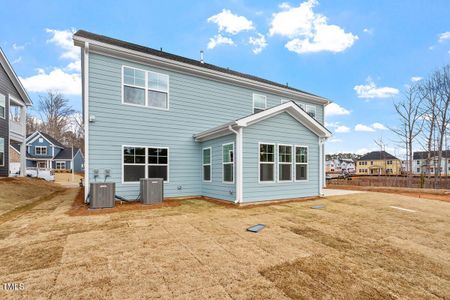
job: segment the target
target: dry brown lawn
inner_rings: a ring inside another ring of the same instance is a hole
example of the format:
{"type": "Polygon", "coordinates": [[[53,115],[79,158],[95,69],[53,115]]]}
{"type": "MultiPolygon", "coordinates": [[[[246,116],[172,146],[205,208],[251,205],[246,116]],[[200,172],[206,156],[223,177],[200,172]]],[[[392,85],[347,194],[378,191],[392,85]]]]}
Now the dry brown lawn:
{"type": "Polygon", "coordinates": [[[147,210],[131,210],[98,215],[80,216],[67,216],[78,189],[68,189],[31,207],[25,212],[0,224],[0,283],[24,283],[24,291],[8,291],[0,289],[0,299],[67,299],[154,299],[334,299],[450,299],[450,203],[381,193],[363,193],[304,202],[296,202],[246,209],[235,209],[201,200],[183,200],[180,205],[147,210]],[[244,230],[255,223],[263,223],[268,226],[258,234],[249,233],[244,230]],[[389,206],[408,208],[416,212],[399,210],[389,206]],[[317,204],[327,205],[322,209],[310,209],[317,204]]]}

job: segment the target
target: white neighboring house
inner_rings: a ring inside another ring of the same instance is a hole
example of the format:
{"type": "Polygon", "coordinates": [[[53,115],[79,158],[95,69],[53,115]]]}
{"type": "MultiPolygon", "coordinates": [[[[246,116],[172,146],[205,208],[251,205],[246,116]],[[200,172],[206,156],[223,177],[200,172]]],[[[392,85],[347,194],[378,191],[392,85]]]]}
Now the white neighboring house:
{"type": "Polygon", "coordinates": [[[440,164],[439,162],[438,155],[437,151],[431,151],[430,162],[431,163],[427,164],[428,155],[429,151],[413,152],[413,164],[412,168],[413,174],[419,175],[422,174],[435,174],[436,170],[440,165],[440,175],[450,175],[450,150],[446,150],[442,152],[442,156],[440,164]]]}
{"type": "Polygon", "coordinates": [[[355,164],[353,160],[351,159],[340,159],[339,158],[335,159],[327,160],[325,164],[327,173],[355,173],[355,164]]]}

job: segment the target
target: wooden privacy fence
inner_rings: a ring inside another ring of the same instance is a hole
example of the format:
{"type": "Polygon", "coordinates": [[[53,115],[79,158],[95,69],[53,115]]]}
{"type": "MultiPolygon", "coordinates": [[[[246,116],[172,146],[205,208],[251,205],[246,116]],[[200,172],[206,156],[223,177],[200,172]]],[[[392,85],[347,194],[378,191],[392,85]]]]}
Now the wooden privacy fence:
{"type": "Polygon", "coordinates": [[[334,185],[342,185],[365,186],[395,187],[425,188],[438,189],[450,189],[450,178],[446,177],[438,178],[436,183],[434,177],[414,177],[410,178],[403,176],[358,176],[345,179],[335,179],[327,180],[327,184],[334,185]]]}

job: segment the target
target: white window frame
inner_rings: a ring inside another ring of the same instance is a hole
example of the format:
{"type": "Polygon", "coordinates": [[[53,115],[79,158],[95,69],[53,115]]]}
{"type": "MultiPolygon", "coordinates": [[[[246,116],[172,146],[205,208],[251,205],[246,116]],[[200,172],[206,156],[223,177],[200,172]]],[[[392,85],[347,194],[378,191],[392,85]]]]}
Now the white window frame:
{"type": "Polygon", "coordinates": [[[230,143],[226,143],[222,144],[222,183],[227,184],[234,184],[235,182],[235,146],[234,142],[228,142],[230,143]],[[231,162],[224,162],[223,158],[224,152],[223,154],[224,146],[228,146],[226,145],[233,145],[233,161],[231,162]],[[224,170],[225,169],[224,166],[226,164],[232,164],[232,167],[233,181],[225,181],[224,170]]]}
{"type": "Polygon", "coordinates": [[[317,107],[315,105],[311,105],[307,104],[305,105],[305,109],[306,107],[305,112],[309,114],[308,112],[309,108],[314,108],[314,117],[312,118],[317,119],[317,107]]]}
{"type": "Polygon", "coordinates": [[[212,147],[206,147],[202,149],[202,178],[203,182],[212,182],[212,147]],[[204,168],[205,166],[209,166],[210,168],[210,180],[205,180],[204,168]],[[209,163],[204,164],[204,151],[209,149],[210,154],[209,163]]]}
{"type": "Polygon", "coordinates": [[[35,146],[35,155],[48,155],[48,153],[47,146],[35,146]],[[39,154],[37,152],[38,147],[41,150],[39,154]],[[45,153],[42,153],[42,149],[45,149],[45,153]]]}
{"type": "Polygon", "coordinates": [[[277,169],[277,182],[281,183],[288,182],[292,182],[293,180],[293,168],[294,164],[293,151],[293,145],[289,144],[277,144],[276,149],[277,147],[277,169]],[[281,162],[279,158],[280,150],[279,148],[280,146],[289,147],[291,148],[291,162],[281,162]],[[290,180],[281,180],[280,177],[280,165],[291,165],[290,180]]]}
{"type": "Polygon", "coordinates": [[[5,119],[6,119],[6,117],[7,111],[6,113],[7,105],[7,101],[10,101],[7,98],[7,96],[1,93],[0,92],[0,96],[3,96],[4,98],[4,106],[0,106],[4,108],[3,116],[1,115],[0,114],[0,118],[5,119]]]}
{"type": "Polygon", "coordinates": [[[253,103],[252,114],[256,113],[255,112],[255,108],[258,109],[262,110],[266,110],[267,108],[267,96],[262,94],[254,93],[252,95],[252,101],[253,103]],[[264,100],[265,106],[264,108],[256,107],[255,106],[255,96],[260,96],[264,97],[265,101],[264,100]]]}
{"type": "Polygon", "coordinates": [[[170,110],[170,75],[153,71],[149,71],[126,65],[122,65],[121,82],[122,82],[121,89],[121,97],[122,97],[121,101],[123,105],[128,105],[138,107],[143,107],[151,109],[161,110],[166,111],[170,110]],[[124,101],[124,85],[131,87],[142,89],[144,89],[144,105],[129,103],[124,101]],[[144,87],[129,84],[125,84],[124,77],[124,72],[125,68],[128,68],[144,72],[145,76],[144,77],[145,83],[144,87]],[[167,77],[167,91],[165,91],[154,89],[148,89],[148,74],[150,73],[159,74],[167,77]],[[165,108],[157,107],[153,106],[149,106],[148,101],[148,90],[159,92],[167,92],[167,107],[165,108]]]}
{"type": "Polygon", "coordinates": [[[274,143],[262,142],[258,142],[258,155],[257,159],[258,163],[258,183],[261,184],[268,184],[275,183],[276,181],[277,176],[276,176],[275,172],[278,172],[277,167],[277,145],[274,143]],[[261,162],[260,160],[261,154],[260,149],[261,151],[261,145],[272,145],[274,148],[274,161],[272,162],[261,162]],[[261,164],[273,164],[273,172],[274,172],[272,181],[261,181],[261,177],[260,168],[261,164]]]}
{"type": "Polygon", "coordinates": [[[58,170],[65,170],[66,168],[66,162],[64,161],[55,161],[55,168],[58,170]],[[64,168],[59,167],[58,169],[58,163],[61,167],[62,164],[64,167],[64,168]]]}
{"type": "Polygon", "coordinates": [[[121,171],[122,173],[121,178],[122,184],[139,184],[139,181],[124,181],[124,166],[127,165],[143,165],[145,169],[145,178],[148,178],[148,166],[167,166],[167,180],[164,181],[164,183],[169,183],[170,177],[170,151],[169,147],[155,146],[132,145],[122,145],[121,148],[121,171]],[[135,164],[128,164],[124,163],[124,148],[126,147],[139,148],[145,148],[145,163],[135,164]],[[148,148],[168,149],[167,150],[167,164],[149,164],[148,161],[148,148]]]}
{"type": "Polygon", "coordinates": [[[1,164],[0,165],[2,167],[6,166],[5,165],[5,159],[6,161],[5,157],[6,147],[5,138],[1,137],[0,138],[1,139],[3,140],[3,149],[0,148],[0,153],[3,153],[3,160],[1,164]]]}
{"type": "Polygon", "coordinates": [[[295,167],[294,174],[294,181],[297,182],[308,182],[309,180],[309,153],[309,146],[305,145],[294,145],[294,151],[295,155],[294,160],[294,169],[295,167]],[[297,162],[296,149],[298,147],[302,147],[306,148],[307,152],[306,158],[307,162],[305,163],[297,162]],[[297,179],[297,173],[296,169],[297,165],[306,165],[307,170],[306,175],[306,179],[297,179]]]}

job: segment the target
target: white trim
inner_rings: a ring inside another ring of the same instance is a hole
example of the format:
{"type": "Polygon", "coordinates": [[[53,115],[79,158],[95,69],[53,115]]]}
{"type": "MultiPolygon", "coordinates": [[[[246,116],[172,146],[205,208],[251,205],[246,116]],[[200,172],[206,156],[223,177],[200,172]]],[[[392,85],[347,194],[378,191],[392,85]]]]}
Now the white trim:
{"type": "Polygon", "coordinates": [[[297,182],[308,182],[309,180],[309,169],[310,171],[309,162],[309,146],[305,145],[300,145],[296,144],[298,145],[294,145],[294,181],[297,182]],[[306,163],[297,162],[296,149],[297,147],[301,147],[306,148],[307,151],[306,156],[306,163]],[[296,170],[297,165],[306,165],[306,179],[297,179],[297,174],[296,170]]]}
{"type": "Polygon", "coordinates": [[[235,159],[236,161],[235,154],[235,143],[233,142],[228,142],[230,143],[226,143],[222,144],[222,159],[221,157],[222,163],[222,183],[227,184],[234,184],[235,182],[235,175],[236,177],[235,170],[235,159]],[[231,162],[224,162],[223,159],[223,152],[224,146],[229,145],[233,145],[233,161],[231,162]],[[224,165],[227,164],[232,164],[232,171],[233,181],[225,181],[224,178],[224,165]]]}
{"type": "Polygon", "coordinates": [[[324,143],[324,139],[319,137],[319,194],[322,198],[323,194],[323,189],[324,183],[323,185],[324,179],[324,162],[323,164],[324,158],[323,148],[322,146],[324,143]]]}
{"type": "Polygon", "coordinates": [[[236,170],[236,202],[240,204],[243,200],[243,128],[239,128],[238,130],[238,134],[236,136],[236,150],[235,157],[237,161],[236,170]]]}
{"type": "Polygon", "coordinates": [[[282,104],[287,103],[292,101],[293,102],[297,105],[301,107],[302,109],[306,111],[306,107],[307,103],[306,105],[305,103],[298,100],[294,100],[283,98],[280,99],[280,104],[282,104]]]}
{"type": "Polygon", "coordinates": [[[294,163],[293,152],[293,145],[291,144],[283,144],[279,143],[281,144],[277,144],[277,154],[278,154],[276,159],[277,163],[276,165],[277,165],[276,169],[277,174],[276,179],[277,177],[277,183],[284,183],[293,182],[293,167],[294,163]],[[286,146],[291,148],[291,162],[280,162],[279,156],[280,154],[280,146],[286,146]],[[280,164],[285,165],[290,165],[291,167],[290,178],[292,179],[288,180],[280,180],[280,164]]]}
{"type": "Polygon", "coordinates": [[[51,145],[55,147],[57,147],[61,149],[65,149],[63,147],[56,145],[46,138],[40,131],[37,131],[27,138],[27,145],[31,145],[40,137],[44,139],[51,145]],[[36,133],[39,135],[33,137],[33,136],[36,133]]]}
{"type": "Polygon", "coordinates": [[[212,182],[212,148],[211,146],[209,147],[202,148],[202,181],[205,182],[212,182]],[[210,168],[210,178],[209,180],[205,180],[204,172],[204,168],[205,166],[209,166],[210,168]],[[209,149],[210,155],[209,159],[209,163],[205,164],[204,161],[204,151],[209,149]]]}
{"type": "Polygon", "coordinates": [[[276,183],[276,179],[277,165],[276,167],[277,161],[277,146],[275,143],[259,142],[258,143],[258,147],[257,151],[258,155],[257,159],[258,165],[258,183],[261,184],[265,184],[276,183]],[[273,145],[274,149],[274,154],[273,152],[274,158],[273,162],[261,162],[260,159],[261,155],[260,151],[261,147],[259,147],[263,144],[266,145],[273,145]],[[262,164],[273,164],[273,181],[261,181],[260,174],[260,165],[262,164]]]}
{"type": "Polygon", "coordinates": [[[82,82],[83,92],[83,107],[84,111],[83,118],[84,116],[85,144],[85,157],[84,164],[85,168],[84,173],[84,192],[84,200],[86,200],[89,194],[90,183],[89,178],[89,53],[90,47],[89,42],[85,42],[82,51],[82,63],[83,61],[82,70],[82,75],[83,84],[82,82]]]}
{"type": "Polygon", "coordinates": [[[280,93],[289,96],[299,97],[308,99],[324,105],[326,105],[332,102],[327,99],[299,91],[285,88],[239,76],[234,75],[181,62],[138,51],[133,50],[98,41],[96,40],[78,36],[73,37],[75,46],[83,47],[87,41],[94,49],[90,52],[95,52],[100,54],[143,63],[155,65],[157,67],[168,68],[189,74],[216,80],[221,81],[225,81],[240,86],[245,86],[253,88],[260,88],[272,93],[280,93]]]}
{"type": "Polygon", "coordinates": [[[254,93],[252,95],[252,104],[253,102],[252,109],[252,114],[256,113],[255,112],[255,108],[261,110],[266,110],[267,108],[267,96],[262,94],[254,93]],[[255,96],[264,97],[264,108],[259,107],[255,107],[255,96]]]}
{"type": "Polygon", "coordinates": [[[66,161],[60,160],[62,161],[57,160],[56,162],[55,160],[55,169],[58,170],[66,170],[66,161]],[[64,166],[64,168],[58,168],[58,163],[59,165],[63,164],[64,166]]]}
{"type": "Polygon", "coordinates": [[[122,69],[121,76],[121,83],[122,81],[121,90],[121,104],[126,105],[138,107],[142,107],[159,110],[168,111],[170,110],[170,93],[169,95],[170,87],[170,77],[168,74],[160,73],[153,71],[138,68],[127,65],[122,65],[121,68],[122,69]],[[140,89],[144,90],[144,105],[125,102],[124,99],[124,86],[140,89]],[[130,84],[124,82],[124,69],[127,68],[144,72],[144,87],[130,84]],[[149,73],[153,73],[167,77],[167,91],[160,90],[154,89],[149,89],[148,84],[149,73]],[[158,107],[154,106],[150,106],[148,100],[148,91],[153,91],[167,94],[167,99],[166,108],[158,107]]]}
{"type": "Polygon", "coordinates": [[[31,106],[32,102],[29,97],[21,82],[17,76],[2,49],[0,47],[0,63],[4,68],[5,72],[13,84],[23,101],[26,106],[31,106]]]}
{"type": "Polygon", "coordinates": [[[151,166],[166,166],[167,168],[167,180],[164,180],[164,183],[169,183],[170,175],[170,170],[169,166],[170,162],[170,152],[169,147],[154,146],[132,145],[122,145],[121,148],[121,169],[122,173],[121,176],[121,180],[122,184],[139,184],[139,181],[124,181],[124,165],[140,165],[144,166],[145,170],[144,169],[145,178],[148,178],[148,167],[151,166]],[[133,164],[125,164],[124,161],[124,148],[126,147],[137,148],[144,148],[145,150],[145,163],[133,164]],[[167,149],[167,164],[150,164],[148,161],[148,148],[167,149]]]}

